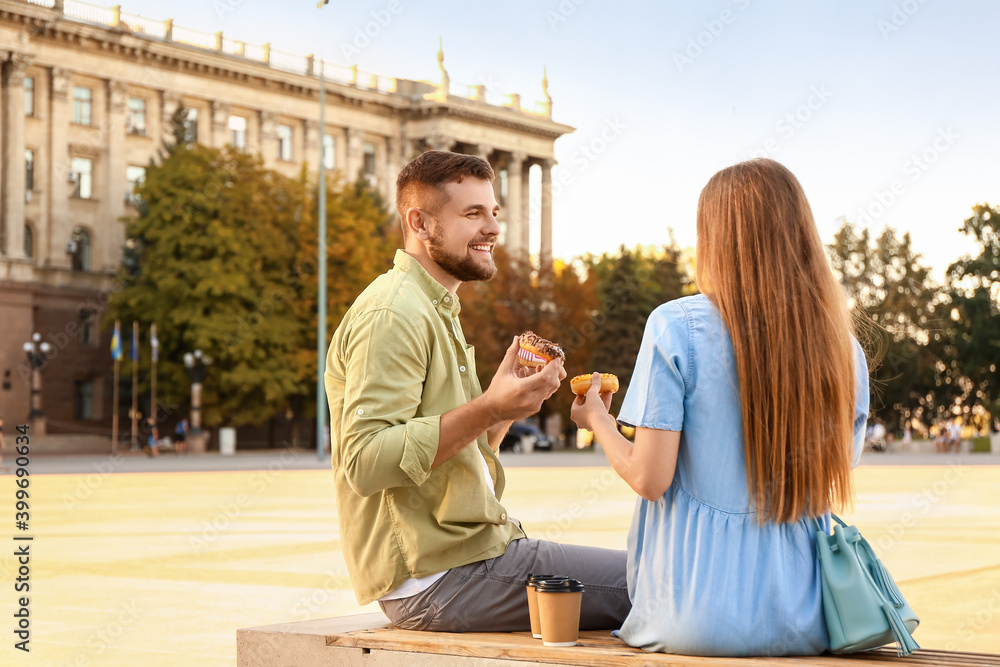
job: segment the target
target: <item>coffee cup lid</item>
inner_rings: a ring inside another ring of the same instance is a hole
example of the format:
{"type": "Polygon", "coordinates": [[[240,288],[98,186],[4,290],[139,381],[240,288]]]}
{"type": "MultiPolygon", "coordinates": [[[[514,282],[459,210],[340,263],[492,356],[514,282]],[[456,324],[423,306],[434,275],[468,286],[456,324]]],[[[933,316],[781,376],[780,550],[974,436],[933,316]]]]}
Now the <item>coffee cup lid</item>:
{"type": "Polygon", "coordinates": [[[535,586],[539,581],[546,580],[565,580],[569,578],[563,575],[539,574],[528,574],[527,586],[535,586]]]}
{"type": "Polygon", "coordinates": [[[537,593],[570,593],[583,592],[584,588],[583,584],[579,580],[564,578],[562,579],[546,579],[538,581],[535,586],[537,593]]]}

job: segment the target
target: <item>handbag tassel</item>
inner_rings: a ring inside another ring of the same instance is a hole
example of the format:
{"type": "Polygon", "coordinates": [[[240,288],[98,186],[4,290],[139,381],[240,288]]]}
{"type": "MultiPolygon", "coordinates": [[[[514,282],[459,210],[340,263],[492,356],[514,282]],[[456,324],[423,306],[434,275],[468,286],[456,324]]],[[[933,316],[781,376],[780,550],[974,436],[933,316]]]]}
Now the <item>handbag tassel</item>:
{"type": "Polygon", "coordinates": [[[905,602],[899,589],[879,558],[874,553],[870,546],[865,541],[864,545],[870,559],[870,570],[874,581],[877,587],[886,599],[890,600],[897,609],[902,608],[905,602]]]}
{"type": "Polygon", "coordinates": [[[897,645],[897,655],[901,657],[909,655],[920,648],[920,647],[906,628],[904,623],[897,610],[889,603],[882,603],[882,609],[888,620],[895,641],[897,645]]]}

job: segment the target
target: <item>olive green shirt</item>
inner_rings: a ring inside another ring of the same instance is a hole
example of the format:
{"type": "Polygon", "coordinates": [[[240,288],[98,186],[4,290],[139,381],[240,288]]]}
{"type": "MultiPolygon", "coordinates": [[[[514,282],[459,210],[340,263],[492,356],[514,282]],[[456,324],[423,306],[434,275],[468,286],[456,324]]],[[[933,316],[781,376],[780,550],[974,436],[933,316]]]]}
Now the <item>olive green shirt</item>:
{"type": "Polygon", "coordinates": [[[342,549],[359,604],[366,604],[387,594],[411,577],[422,577],[503,554],[511,540],[525,536],[499,501],[504,488],[504,471],[485,434],[432,471],[431,465],[438,449],[440,416],[482,394],[476,371],[473,347],[467,344],[458,319],[460,301],[432,278],[413,257],[398,249],[392,270],[374,280],[352,305],[334,335],[328,353],[325,380],[331,414],[331,449],[342,549]],[[489,490],[482,461],[485,457],[495,488],[495,494],[489,490]]]}

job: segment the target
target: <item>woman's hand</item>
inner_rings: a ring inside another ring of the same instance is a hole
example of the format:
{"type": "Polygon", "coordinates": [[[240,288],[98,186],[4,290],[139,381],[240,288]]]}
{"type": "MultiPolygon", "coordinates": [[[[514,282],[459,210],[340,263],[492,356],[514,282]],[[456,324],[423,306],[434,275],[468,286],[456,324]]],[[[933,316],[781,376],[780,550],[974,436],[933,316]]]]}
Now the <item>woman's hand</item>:
{"type": "Polygon", "coordinates": [[[609,414],[612,392],[600,393],[601,375],[595,372],[592,376],[590,388],[587,393],[576,397],[571,408],[571,418],[579,428],[594,431],[594,426],[601,421],[613,420],[609,414]]]}

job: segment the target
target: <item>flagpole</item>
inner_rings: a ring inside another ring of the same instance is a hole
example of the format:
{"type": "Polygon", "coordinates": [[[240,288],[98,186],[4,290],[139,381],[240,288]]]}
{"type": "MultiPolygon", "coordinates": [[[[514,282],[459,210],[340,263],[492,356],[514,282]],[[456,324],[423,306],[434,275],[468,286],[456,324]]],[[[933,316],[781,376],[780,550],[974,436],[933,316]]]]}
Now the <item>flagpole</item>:
{"type": "Polygon", "coordinates": [[[149,411],[149,415],[152,423],[156,423],[158,415],[156,398],[157,380],[158,344],[158,339],[156,335],[156,324],[152,323],[150,332],[151,352],[151,394],[149,411]]]}
{"type": "MultiPolygon", "coordinates": [[[[326,241],[327,231],[326,208],[325,134],[325,78],[322,42],[322,37],[319,52],[319,97],[320,151],[318,205],[318,262],[318,304],[316,410],[317,456],[320,461],[324,461],[326,444],[327,410],[325,387],[326,332],[327,298],[327,272],[326,241]]],[[[320,10],[329,0],[321,0],[317,5],[320,10]]]]}
{"type": "Polygon", "coordinates": [[[132,376],[132,407],[131,413],[132,420],[131,429],[132,449],[139,449],[138,435],[138,352],[136,348],[138,339],[138,322],[134,320],[133,325],[132,347],[131,349],[132,367],[133,371],[132,376]]]}
{"type": "Polygon", "coordinates": [[[120,361],[120,321],[116,319],[115,330],[112,345],[112,353],[114,361],[113,382],[113,406],[112,429],[112,453],[116,455],[118,451],[119,425],[119,383],[120,361]]]}

